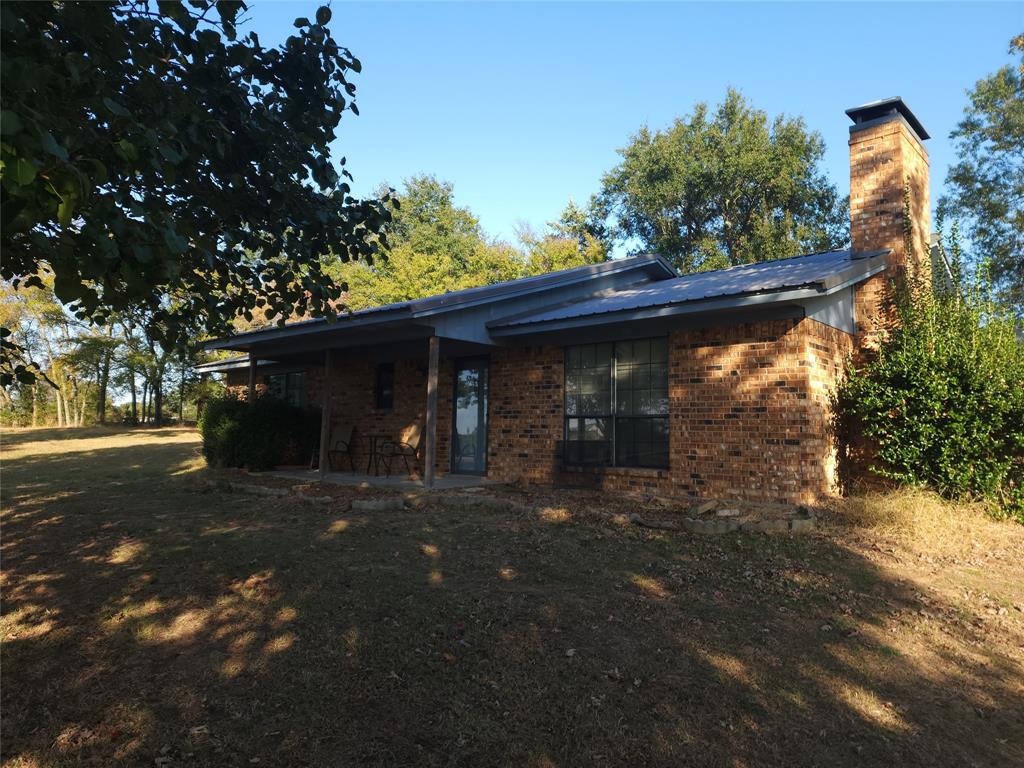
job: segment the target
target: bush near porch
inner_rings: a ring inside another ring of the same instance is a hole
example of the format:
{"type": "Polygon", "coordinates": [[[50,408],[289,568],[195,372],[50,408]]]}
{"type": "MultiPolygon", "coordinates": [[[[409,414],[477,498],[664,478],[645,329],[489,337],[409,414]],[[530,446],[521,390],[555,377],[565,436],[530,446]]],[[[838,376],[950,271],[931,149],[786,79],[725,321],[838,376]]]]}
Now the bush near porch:
{"type": "Polygon", "coordinates": [[[319,411],[300,408],[266,395],[260,395],[251,403],[228,394],[208,402],[198,424],[202,437],[203,453],[210,465],[216,467],[242,467],[259,471],[286,464],[307,463],[317,443],[320,424],[319,411]]]}

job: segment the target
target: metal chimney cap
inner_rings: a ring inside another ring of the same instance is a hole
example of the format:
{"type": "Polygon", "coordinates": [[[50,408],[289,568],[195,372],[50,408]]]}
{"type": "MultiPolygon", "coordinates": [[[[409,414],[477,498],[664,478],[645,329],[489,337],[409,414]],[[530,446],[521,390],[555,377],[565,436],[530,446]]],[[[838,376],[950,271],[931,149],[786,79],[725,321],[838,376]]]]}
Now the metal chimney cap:
{"type": "Polygon", "coordinates": [[[897,117],[901,117],[921,141],[931,138],[921,123],[901,98],[897,96],[879,100],[848,109],[846,113],[855,124],[851,132],[868,126],[882,123],[897,117]]]}

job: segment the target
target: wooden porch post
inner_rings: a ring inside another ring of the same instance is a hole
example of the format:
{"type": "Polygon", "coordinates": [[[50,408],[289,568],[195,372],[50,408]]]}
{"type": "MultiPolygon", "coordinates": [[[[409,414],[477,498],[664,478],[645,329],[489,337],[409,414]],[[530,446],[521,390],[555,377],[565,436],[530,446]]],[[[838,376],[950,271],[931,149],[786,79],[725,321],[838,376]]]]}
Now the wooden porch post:
{"type": "Polygon", "coordinates": [[[247,400],[250,404],[254,402],[256,393],[256,380],[257,360],[251,350],[249,354],[248,377],[247,400]]]}
{"type": "Polygon", "coordinates": [[[424,486],[428,489],[433,488],[435,477],[435,468],[437,448],[437,417],[438,395],[439,355],[439,337],[431,336],[429,340],[429,355],[427,389],[426,436],[424,459],[424,486]]]}
{"type": "Polygon", "coordinates": [[[332,352],[328,348],[325,352],[324,369],[321,397],[321,424],[319,454],[318,464],[320,481],[323,482],[329,467],[329,447],[331,427],[331,402],[333,370],[332,362],[333,358],[332,352]]]}

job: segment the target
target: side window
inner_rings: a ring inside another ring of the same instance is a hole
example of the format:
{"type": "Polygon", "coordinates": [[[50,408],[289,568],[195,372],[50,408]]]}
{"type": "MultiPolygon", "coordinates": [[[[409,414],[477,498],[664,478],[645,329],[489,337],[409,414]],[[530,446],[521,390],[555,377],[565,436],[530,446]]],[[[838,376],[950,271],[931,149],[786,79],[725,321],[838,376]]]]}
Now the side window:
{"type": "Polygon", "coordinates": [[[298,407],[304,407],[306,398],[305,377],[305,372],[294,372],[290,373],[274,374],[265,376],[265,381],[268,395],[298,407]]]}
{"type": "Polygon", "coordinates": [[[306,394],[305,379],[305,372],[294,372],[286,374],[286,390],[285,399],[291,404],[298,407],[305,407],[306,394]]]}
{"type": "Polygon", "coordinates": [[[381,363],[376,367],[375,386],[375,407],[380,410],[389,410],[393,407],[394,389],[394,374],[395,372],[394,363],[381,363]]]}
{"type": "Polygon", "coordinates": [[[273,374],[265,376],[265,381],[268,395],[276,399],[284,400],[286,391],[286,374],[273,374]]]}
{"type": "Polygon", "coordinates": [[[587,464],[647,467],[667,467],[669,459],[668,420],[668,361],[667,338],[655,338],[568,347],[565,351],[565,461],[569,464],[587,464]]]}
{"type": "Polygon", "coordinates": [[[565,445],[567,462],[575,464],[603,464],[610,463],[612,452],[612,344],[605,343],[571,347],[566,350],[565,377],[565,445]]]}

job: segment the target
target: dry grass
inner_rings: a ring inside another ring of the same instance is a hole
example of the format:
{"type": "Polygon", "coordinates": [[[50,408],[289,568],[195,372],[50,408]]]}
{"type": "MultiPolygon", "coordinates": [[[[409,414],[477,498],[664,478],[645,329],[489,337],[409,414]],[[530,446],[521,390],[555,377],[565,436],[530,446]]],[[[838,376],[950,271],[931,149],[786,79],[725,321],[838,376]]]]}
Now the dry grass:
{"type": "Polygon", "coordinates": [[[347,490],[324,506],[230,492],[201,466],[195,434],[182,430],[52,430],[4,434],[2,553],[2,764],[12,766],[130,765],[577,766],[1003,766],[1024,764],[1024,530],[911,496],[847,501],[820,533],[802,537],[734,534],[711,538],[642,529],[624,522],[636,503],[588,492],[513,491],[538,509],[533,515],[433,508],[361,515],[346,511],[347,490]]]}
{"type": "Polygon", "coordinates": [[[985,504],[948,501],[927,490],[906,488],[883,492],[874,492],[835,501],[831,509],[837,522],[864,530],[880,536],[898,538],[904,546],[918,551],[946,555],[964,551],[968,547],[997,547],[1007,536],[1008,525],[990,518],[985,504]]]}

